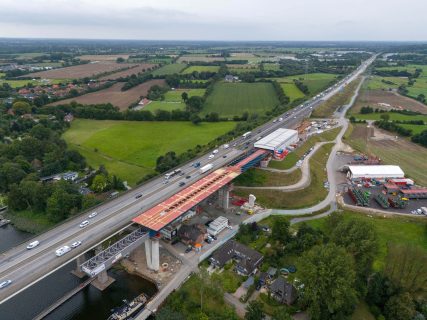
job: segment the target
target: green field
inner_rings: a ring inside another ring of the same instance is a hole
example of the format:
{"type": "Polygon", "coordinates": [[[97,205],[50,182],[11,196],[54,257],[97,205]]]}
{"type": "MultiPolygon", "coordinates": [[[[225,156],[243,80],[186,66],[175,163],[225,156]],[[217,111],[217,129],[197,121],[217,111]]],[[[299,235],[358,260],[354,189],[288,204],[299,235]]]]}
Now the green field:
{"type": "Polygon", "coordinates": [[[269,71],[276,71],[280,70],[280,66],[279,64],[271,63],[265,63],[263,64],[264,70],[269,71]]]}
{"type": "Polygon", "coordinates": [[[298,87],[292,82],[288,82],[290,83],[280,83],[281,86],[284,91],[285,94],[289,97],[291,102],[297,99],[303,98],[305,97],[304,93],[300,91],[298,87]]]}
{"type": "Polygon", "coordinates": [[[286,78],[293,79],[297,79],[301,81],[308,87],[310,94],[310,95],[314,95],[328,87],[330,83],[336,79],[337,75],[333,74],[323,73],[312,73],[310,74],[300,75],[288,77],[286,78]]]}
{"type": "Polygon", "coordinates": [[[234,184],[237,186],[258,187],[261,186],[285,186],[292,185],[298,182],[302,178],[302,173],[300,169],[294,171],[290,173],[283,173],[273,172],[254,168],[247,171],[243,174],[238,177],[234,180],[234,184]]]}
{"type": "Polygon", "coordinates": [[[227,117],[240,116],[245,112],[263,114],[267,111],[272,110],[279,102],[271,83],[226,83],[222,82],[215,85],[212,93],[208,96],[202,113],[205,114],[212,112],[217,112],[222,117],[227,117]]]}
{"type": "Polygon", "coordinates": [[[173,63],[173,64],[164,65],[158,69],[157,69],[152,72],[153,76],[172,75],[170,74],[180,73],[185,67],[186,69],[186,64],[173,63]]]}
{"type": "Polygon", "coordinates": [[[327,195],[328,190],[324,188],[323,184],[326,179],[326,171],[324,170],[328,158],[332,148],[333,144],[322,145],[310,159],[310,166],[311,184],[306,188],[298,191],[284,192],[279,190],[239,189],[235,190],[236,194],[243,197],[248,197],[250,193],[255,195],[259,204],[267,208],[288,209],[295,209],[313,206],[314,205],[322,201],[327,195]]]}
{"type": "Polygon", "coordinates": [[[219,66],[190,66],[182,71],[180,72],[183,74],[189,74],[195,72],[218,72],[219,68],[219,66]]]}
{"type": "MultiPolygon", "coordinates": [[[[377,271],[383,267],[385,258],[387,253],[387,244],[392,243],[405,244],[417,246],[427,250],[427,234],[425,231],[427,226],[427,222],[423,219],[417,219],[409,217],[402,217],[396,216],[384,218],[381,216],[377,216],[369,217],[365,214],[350,212],[343,212],[344,219],[348,220],[352,219],[365,221],[373,225],[377,232],[379,241],[379,251],[374,262],[374,267],[377,271]]],[[[313,227],[323,230],[326,230],[326,218],[322,218],[306,222],[313,227]]]]}
{"type": "Polygon", "coordinates": [[[391,121],[392,120],[399,120],[403,121],[418,120],[423,120],[426,124],[427,122],[427,115],[408,115],[392,112],[387,112],[383,113],[379,113],[359,114],[353,114],[357,119],[370,120],[379,120],[381,119],[381,115],[385,114],[389,115],[391,121]]]}
{"type": "Polygon", "coordinates": [[[253,65],[239,65],[235,64],[237,65],[228,65],[228,69],[231,74],[238,74],[251,72],[255,72],[260,71],[260,70],[259,66],[255,64],[253,65]]]}
{"type": "Polygon", "coordinates": [[[372,90],[382,90],[397,89],[400,85],[405,84],[409,81],[406,77],[388,77],[372,76],[367,79],[363,85],[364,90],[365,89],[372,90]],[[384,81],[388,81],[393,83],[394,84],[389,83],[385,83],[384,81]]]}
{"type": "Polygon", "coordinates": [[[0,73],[0,78],[4,78],[6,74],[1,72],[0,73]]]}
{"type": "Polygon", "coordinates": [[[405,128],[408,129],[412,130],[412,135],[415,135],[420,133],[426,130],[427,130],[427,125],[422,125],[404,124],[399,124],[400,126],[405,128]]]}
{"type": "Polygon", "coordinates": [[[64,133],[63,137],[71,148],[79,150],[86,158],[89,164],[94,167],[104,164],[109,172],[116,174],[131,185],[135,185],[144,175],[154,172],[155,163],[157,158],[169,151],[174,151],[178,154],[198,145],[203,145],[234,128],[235,123],[231,122],[207,123],[202,123],[196,126],[188,122],[148,122],[126,121],[104,121],[79,119],[72,122],[71,128],[64,133]]]}
{"type": "Polygon", "coordinates": [[[13,88],[18,88],[23,87],[30,83],[30,84],[35,85],[58,84],[61,83],[65,83],[70,82],[66,79],[50,79],[48,83],[44,82],[40,80],[1,80],[0,78],[0,87],[3,83],[7,83],[13,88]]]}
{"type": "Polygon", "coordinates": [[[165,110],[169,111],[179,109],[184,110],[186,105],[182,100],[181,94],[186,91],[189,97],[194,96],[203,96],[205,92],[205,89],[184,89],[182,90],[172,90],[168,91],[165,95],[165,99],[161,101],[153,101],[144,108],[144,110],[154,111],[157,110],[165,110]]]}

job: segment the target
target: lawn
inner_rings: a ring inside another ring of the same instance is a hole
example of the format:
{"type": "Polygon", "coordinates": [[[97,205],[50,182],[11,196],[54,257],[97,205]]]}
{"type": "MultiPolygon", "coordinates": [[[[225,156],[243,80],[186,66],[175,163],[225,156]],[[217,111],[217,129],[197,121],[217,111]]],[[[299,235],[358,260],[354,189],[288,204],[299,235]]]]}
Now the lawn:
{"type": "Polygon", "coordinates": [[[300,146],[293,152],[289,153],[286,158],[282,161],[270,161],[269,167],[277,169],[289,169],[293,167],[296,163],[303,155],[305,153],[318,142],[333,141],[341,130],[341,127],[339,127],[334,129],[323,132],[323,133],[311,136],[309,139],[300,146]]]}
{"type": "Polygon", "coordinates": [[[290,173],[282,173],[272,172],[255,168],[249,170],[235,179],[233,183],[237,186],[246,186],[250,187],[267,186],[283,186],[292,185],[296,183],[300,180],[302,176],[302,172],[298,169],[290,173]]]}
{"type": "Polygon", "coordinates": [[[154,111],[159,109],[162,110],[167,110],[169,111],[178,109],[183,110],[185,109],[185,104],[182,100],[181,96],[183,92],[187,93],[189,97],[194,96],[203,96],[205,92],[205,89],[184,89],[182,90],[172,90],[168,91],[165,95],[165,99],[161,101],[153,101],[144,108],[144,110],[154,111]]]}
{"type": "MultiPolygon", "coordinates": [[[[417,246],[427,250],[427,234],[425,231],[427,227],[427,223],[425,220],[408,217],[394,216],[385,218],[381,216],[376,216],[370,217],[365,214],[346,211],[343,214],[346,220],[354,219],[357,220],[365,221],[374,226],[377,232],[379,241],[379,250],[374,262],[374,269],[379,270],[383,268],[387,252],[387,245],[390,243],[397,243],[417,246]]],[[[312,220],[306,222],[311,226],[325,231],[326,227],[326,218],[322,218],[320,219],[312,220]]]]}
{"type": "Polygon", "coordinates": [[[168,64],[163,66],[158,69],[157,69],[152,72],[153,76],[171,75],[172,74],[179,73],[187,66],[186,64],[174,63],[172,64],[168,64]]]}
{"type": "MultiPolygon", "coordinates": [[[[405,173],[407,177],[414,179],[416,183],[427,187],[427,164],[425,160],[427,157],[427,149],[419,145],[413,143],[404,138],[377,140],[371,139],[372,130],[367,128],[366,124],[351,124],[345,135],[345,142],[357,151],[380,157],[384,164],[399,165],[405,173]]],[[[392,133],[389,137],[393,137],[392,133]]]]}
{"type": "Polygon", "coordinates": [[[219,66],[190,66],[182,71],[180,72],[183,74],[189,74],[195,72],[218,72],[219,68],[219,66]]]}
{"type": "Polygon", "coordinates": [[[231,130],[236,124],[232,122],[204,123],[197,125],[187,122],[148,122],[126,121],[106,121],[79,119],[73,122],[70,129],[65,132],[63,136],[71,148],[78,150],[85,156],[89,164],[94,167],[104,164],[109,171],[117,175],[131,185],[135,185],[144,175],[154,172],[155,164],[158,157],[169,151],[174,151],[179,154],[197,145],[203,145],[217,137],[231,130]]]}
{"type": "Polygon", "coordinates": [[[327,196],[327,191],[324,187],[323,184],[327,177],[325,169],[326,163],[333,145],[332,143],[322,146],[310,160],[310,165],[311,183],[306,189],[290,192],[285,192],[278,190],[267,190],[245,189],[236,190],[235,193],[240,196],[247,197],[251,194],[254,194],[257,198],[257,202],[261,205],[268,208],[294,209],[312,206],[322,201],[327,196]]]}
{"type": "Polygon", "coordinates": [[[279,102],[276,94],[271,83],[228,83],[222,82],[215,85],[212,93],[208,96],[202,113],[205,114],[212,112],[217,112],[222,117],[227,117],[231,118],[236,115],[240,116],[245,112],[251,114],[255,113],[262,114],[273,109],[279,102]]]}

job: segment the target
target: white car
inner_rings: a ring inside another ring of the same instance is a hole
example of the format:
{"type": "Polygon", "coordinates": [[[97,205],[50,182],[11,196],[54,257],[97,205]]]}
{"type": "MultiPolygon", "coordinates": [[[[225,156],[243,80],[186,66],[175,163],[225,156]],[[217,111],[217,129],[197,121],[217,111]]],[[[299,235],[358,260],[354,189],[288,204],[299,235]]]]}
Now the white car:
{"type": "Polygon", "coordinates": [[[80,241],[76,241],[71,244],[71,248],[76,248],[81,245],[82,242],[80,241]]]}
{"type": "Polygon", "coordinates": [[[279,122],[283,121],[283,118],[279,118],[278,120],[279,122]]]}
{"type": "Polygon", "coordinates": [[[89,225],[89,221],[87,220],[83,221],[82,223],[80,223],[79,227],[82,228],[87,227],[85,226],[89,225]]]}
{"type": "Polygon", "coordinates": [[[275,119],[274,118],[273,123],[276,123],[277,121],[277,119],[275,119]]]}
{"type": "Polygon", "coordinates": [[[0,289],[4,288],[11,284],[12,282],[12,280],[6,280],[0,283],[0,289]]]}
{"type": "Polygon", "coordinates": [[[97,216],[97,212],[95,211],[96,212],[92,212],[88,217],[89,219],[93,218],[97,216]]]}
{"type": "Polygon", "coordinates": [[[224,144],[223,148],[226,149],[230,148],[229,147],[229,144],[224,144]]]}
{"type": "Polygon", "coordinates": [[[56,256],[60,257],[61,256],[69,252],[70,250],[71,252],[71,248],[68,246],[64,246],[60,248],[55,251],[56,256]]]}
{"type": "Polygon", "coordinates": [[[218,149],[214,149],[216,150],[212,150],[214,151],[211,153],[216,154],[218,153],[218,149]]]}
{"type": "Polygon", "coordinates": [[[38,246],[40,242],[36,240],[37,241],[34,241],[28,244],[26,248],[29,250],[34,248],[38,246]]]}
{"type": "Polygon", "coordinates": [[[209,155],[208,160],[209,158],[209,160],[214,158],[214,156],[216,155],[213,154],[209,155]]]}

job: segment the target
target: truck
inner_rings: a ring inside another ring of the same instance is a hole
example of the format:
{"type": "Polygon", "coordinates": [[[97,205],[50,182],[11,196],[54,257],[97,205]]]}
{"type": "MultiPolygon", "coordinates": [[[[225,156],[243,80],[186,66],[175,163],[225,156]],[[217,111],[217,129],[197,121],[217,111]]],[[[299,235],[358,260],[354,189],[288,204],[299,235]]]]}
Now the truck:
{"type": "Polygon", "coordinates": [[[427,215],[427,207],[422,207],[420,208],[423,214],[426,215],[427,215]]]}
{"type": "Polygon", "coordinates": [[[71,252],[71,248],[68,246],[64,246],[60,248],[55,251],[56,256],[60,257],[61,256],[69,252],[70,250],[71,252]]]}
{"type": "Polygon", "coordinates": [[[246,139],[246,138],[250,136],[251,132],[247,132],[243,134],[242,137],[246,139]]]}
{"type": "Polygon", "coordinates": [[[199,169],[200,174],[204,174],[205,173],[213,168],[213,164],[211,163],[209,164],[208,164],[204,166],[199,169]]]}

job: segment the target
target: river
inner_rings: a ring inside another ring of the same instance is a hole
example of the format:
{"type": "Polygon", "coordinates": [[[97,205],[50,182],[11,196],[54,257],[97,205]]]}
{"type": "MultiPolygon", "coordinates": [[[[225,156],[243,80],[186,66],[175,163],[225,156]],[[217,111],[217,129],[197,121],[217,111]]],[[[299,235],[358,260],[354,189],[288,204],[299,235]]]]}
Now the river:
{"type": "MultiPolygon", "coordinates": [[[[47,317],[46,320],[68,319],[83,320],[105,320],[111,313],[111,309],[121,306],[123,299],[130,300],[143,292],[151,297],[156,291],[156,286],[152,283],[137,276],[131,275],[119,268],[114,268],[109,271],[109,275],[116,280],[112,285],[102,292],[90,285],[73,297],[47,317]]],[[[8,301],[0,305],[0,320],[30,320],[40,312],[84,281],[71,274],[71,270],[76,267],[75,262],[72,262],[53,273],[8,301]]],[[[21,243],[33,235],[16,230],[11,224],[0,229],[0,253],[21,243]]]]}

